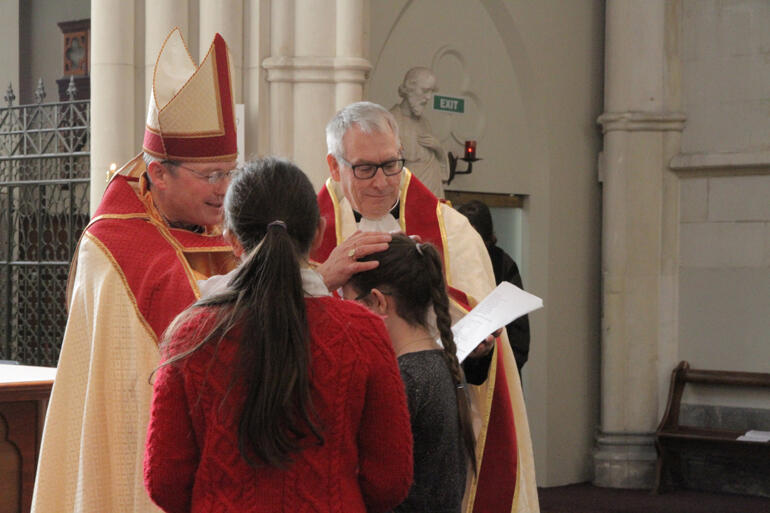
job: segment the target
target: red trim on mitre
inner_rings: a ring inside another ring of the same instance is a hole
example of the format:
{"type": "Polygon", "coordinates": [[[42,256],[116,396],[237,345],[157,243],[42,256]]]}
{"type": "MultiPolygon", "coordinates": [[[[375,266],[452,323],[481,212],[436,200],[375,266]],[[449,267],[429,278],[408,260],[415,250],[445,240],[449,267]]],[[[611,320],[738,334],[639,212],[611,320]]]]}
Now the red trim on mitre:
{"type": "MultiPolygon", "coordinates": [[[[237,154],[237,138],[235,122],[234,103],[227,45],[221,35],[217,33],[207,54],[202,63],[210,58],[214,58],[217,77],[217,86],[219,94],[218,106],[222,119],[224,133],[220,135],[208,136],[197,136],[193,134],[186,136],[164,136],[155,132],[147,126],[144,136],[143,150],[158,158],[187,162],[226,161],[236,160],[237,154]]],[[[175,97],[185,94],[186,83],[175,97]]]]}

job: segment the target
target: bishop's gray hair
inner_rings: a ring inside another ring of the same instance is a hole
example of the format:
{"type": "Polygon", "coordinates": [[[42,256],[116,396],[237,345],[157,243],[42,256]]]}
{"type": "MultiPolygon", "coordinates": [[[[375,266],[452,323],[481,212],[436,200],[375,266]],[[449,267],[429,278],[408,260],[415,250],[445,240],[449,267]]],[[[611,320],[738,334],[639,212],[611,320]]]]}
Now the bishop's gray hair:
{"type": "Polygon", "coordinates": [[[383,107],[375,103],[363,101],[350,104],[339,111],[326,126],[327,152],[337,157],[344,157],[343,136],[354,125],[364,133],[385,132],[391,131],[394,135],[397,145],[401,146],[397,122],[391,113],[383,107]]]}

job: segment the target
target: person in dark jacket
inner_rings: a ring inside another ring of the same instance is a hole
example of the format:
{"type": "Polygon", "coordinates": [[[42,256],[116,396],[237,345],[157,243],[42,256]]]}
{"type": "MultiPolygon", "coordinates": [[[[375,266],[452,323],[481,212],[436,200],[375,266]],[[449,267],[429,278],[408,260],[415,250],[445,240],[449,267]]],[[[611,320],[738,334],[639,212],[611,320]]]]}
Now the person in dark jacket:
{"type": "MultiPolygon", "coordinates": [[[[523,289],[522,279],[516,262],[502,249],[496,245],[497,239],[495,235],[491,214],[487,205],[479,200],[472,200],[460,206],[457,210],[468,218],[473,227],[479,232],[488,250],[497,284],[507,281],[523,289]]],[[[506,326],[508,336],[520,376],[522,368],[528,359],[530,341],[530,332],[528,315],[523,315],[506,326]]]]}

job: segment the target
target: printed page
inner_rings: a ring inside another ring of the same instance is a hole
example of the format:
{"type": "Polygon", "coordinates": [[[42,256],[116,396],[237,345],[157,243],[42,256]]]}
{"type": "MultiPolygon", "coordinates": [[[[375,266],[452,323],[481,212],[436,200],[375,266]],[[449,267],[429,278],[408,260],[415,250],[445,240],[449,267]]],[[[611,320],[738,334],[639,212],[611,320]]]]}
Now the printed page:
{"type": "Polygon", "coordinates": [[[452,327],[457,350],[458,361],[462,362],[486,337],[498,329],[505,326],[514,320],[543,306],[542,299],[519,288],[508,282],[503,282],[464,317],[452,327]]]}

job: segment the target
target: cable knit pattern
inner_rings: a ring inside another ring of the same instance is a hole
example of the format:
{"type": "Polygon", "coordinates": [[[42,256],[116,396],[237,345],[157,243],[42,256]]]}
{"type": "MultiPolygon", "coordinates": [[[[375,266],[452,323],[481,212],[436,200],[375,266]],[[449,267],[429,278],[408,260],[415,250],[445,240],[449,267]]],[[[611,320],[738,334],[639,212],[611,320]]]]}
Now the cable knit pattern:
{"type": "MultiPolygon", "coordinates": [[[[231,384],[237,347],[234,336],[217,345],[208,344],[180,363],[162,367],[156,375],[145,459],[145,484],[152,499],[167,512],[382,512],[394,507],[406,497],[412,480],[412,438],[406,399],[396,360],[382,321],[355,303],[327,297],[305,299],[311,332],[312,398],[325,442],[320,447],[312,436],[306,437],[302,451],[292,454],[292,462],[285,469],[249,467],[238,452],[237,426],[244,393],[239,383],[231,384]]],[[[195,344],[211,318],[212,310],[203,309],[179,329],[171,347],[173,353],[195,344]]]]}

